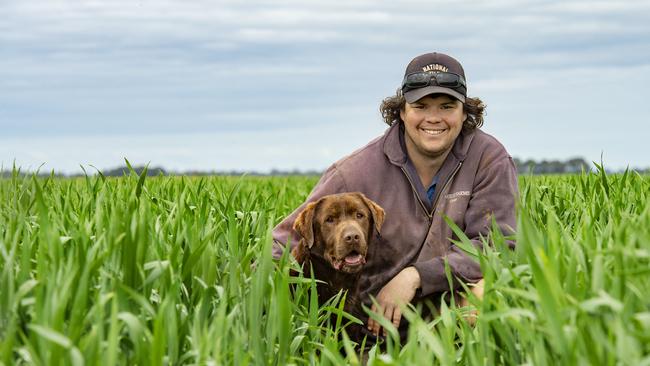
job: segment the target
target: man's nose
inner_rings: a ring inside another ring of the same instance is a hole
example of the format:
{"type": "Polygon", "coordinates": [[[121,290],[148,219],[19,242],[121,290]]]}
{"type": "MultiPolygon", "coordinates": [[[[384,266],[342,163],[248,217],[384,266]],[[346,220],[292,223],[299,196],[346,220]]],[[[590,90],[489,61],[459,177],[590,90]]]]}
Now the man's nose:
{"type": "Polygon", "coordinates": [[[441,115],[439,112],[432,109],[431,111],[427,111],[427,113],[425,117],[425,119],[427,122],[434,123],[440,122],[442,120],[441,115]]]}

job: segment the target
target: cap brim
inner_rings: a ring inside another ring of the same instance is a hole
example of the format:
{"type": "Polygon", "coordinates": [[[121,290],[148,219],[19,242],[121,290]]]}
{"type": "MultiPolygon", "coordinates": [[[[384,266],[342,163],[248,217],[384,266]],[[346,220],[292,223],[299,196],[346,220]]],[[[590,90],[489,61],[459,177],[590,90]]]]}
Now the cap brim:
{"type": "Polygon", "coordinates": [[[437,93],[446,94],[452,96],[464,103],[466,98],[460,93],[452,89],[447,88],[438,86],[428,86],[422,88],[414,89],[404,93],[404,97],[408,103],[413,103],[422,98],[428,95],[433,94],[439,94],[437,93]]]}

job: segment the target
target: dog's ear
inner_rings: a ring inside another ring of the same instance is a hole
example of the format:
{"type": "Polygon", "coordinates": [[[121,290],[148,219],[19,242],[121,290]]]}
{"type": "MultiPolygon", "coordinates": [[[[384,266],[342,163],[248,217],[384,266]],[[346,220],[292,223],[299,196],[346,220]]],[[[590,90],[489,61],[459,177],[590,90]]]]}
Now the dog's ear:
{"type": "Polygon", "coordinates": [[[377,232],[379,233],[383,224],[385,216],[385,211],[378,204],[366,197],[363,193],[357,192],[359,196],[364,202],[370,210],[374,223],[377,232]]]}
{"type": "Polygon", "coordinates": [[[314,243],[313,220],[318,202],[311,202],[301,211],[294,222],[293,227],[294,230],[301,235],[304,241],[308,248],[312,247],[314,243]]]}

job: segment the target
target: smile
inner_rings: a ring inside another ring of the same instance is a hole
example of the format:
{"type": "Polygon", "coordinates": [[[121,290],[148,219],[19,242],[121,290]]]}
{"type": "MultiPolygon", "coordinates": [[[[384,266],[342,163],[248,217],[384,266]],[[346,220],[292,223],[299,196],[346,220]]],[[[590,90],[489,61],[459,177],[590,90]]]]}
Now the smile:
{"type": "Polygon", "coordinates": [[[440,130],[424,129],[420,129],[420,130],[429,135],[433,135],[433,136],[442,134],[443,133],[447,130],[446,129],[440,130]]]}

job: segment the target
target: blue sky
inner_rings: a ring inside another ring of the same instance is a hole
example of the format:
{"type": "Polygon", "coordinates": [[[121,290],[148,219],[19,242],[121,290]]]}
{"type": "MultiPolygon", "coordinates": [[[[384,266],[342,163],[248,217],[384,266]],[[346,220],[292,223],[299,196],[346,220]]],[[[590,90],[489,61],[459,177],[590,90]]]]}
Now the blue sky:
{"type": "Polygon", "coordinates": [[[385,131],[377,109],[381,99],[392,94],[401,81],[406,64],[417,54],[433,51],[445,52],[461,60],[467,75],[470,96],[480,96],[488,106],[484,130],[498,138],[513,156],[525,159],[565,159],[578,156],[599,162],[601,153],[607,168],[650,167],[650,122],[645,109],[650,82],[650,1],[382,1],[297,1],[47,0],[7,0],[0,2],[0,161],[6,169],[14,163],[32,171],[45,162],[43,169],[71,173],[80,172],[79,164],[110,168],[122,165],[125,156],[134,164],[148,163],[174,170],[221,170],[322,169],[385,131]]]}

